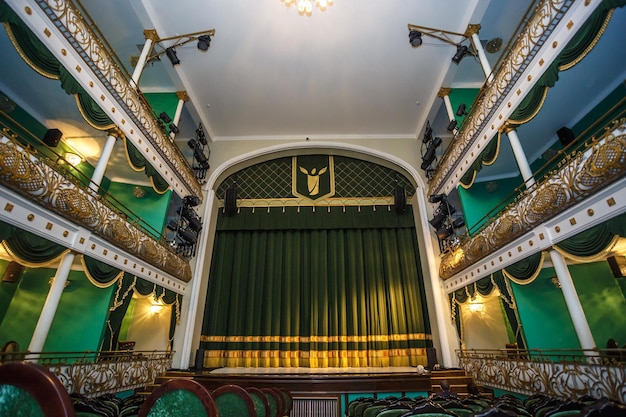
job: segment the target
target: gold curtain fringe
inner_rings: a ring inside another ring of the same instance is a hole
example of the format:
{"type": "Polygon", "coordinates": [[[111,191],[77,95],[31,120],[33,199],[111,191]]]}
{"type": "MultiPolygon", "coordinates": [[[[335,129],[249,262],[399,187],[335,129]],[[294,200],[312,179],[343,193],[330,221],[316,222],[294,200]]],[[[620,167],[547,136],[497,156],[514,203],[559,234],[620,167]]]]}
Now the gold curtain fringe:
{"type": "Polygon", "coordinates": [[[57,268],[61,258],[71,251],[70,249],[66,249],[60,254],[52,260],[39,263],[30,262],[25,260],[21,258],[11,251],[5,241],[2,241],[2,245],[4,249],[12,260],[24,266],[32,268],[43,268],[48,267],[53,268],[57,268]]]}
{"type": "Polygon", "coordinates": [[[501,134],[499,131],[498,134],[496,138],[496,149],[494,155],[492,159],[487,161],[482,161],[482,165],[487,166],[489,166],[496,162],[499,153],[501,142],[501,134]]]}
{"type": "Polygon", "coordinates": [[[578,256],[570,253],[561,248],[556,245],[552,246],[555,250],[565,257],[571,260],[584,263],[597,262],[605,259],[607,256],[613,249],[620,239],[620,235],[614,235],[614,236],[607,246],[603,250],[596,254],[588,256],[578,256]]]}
{"type": "Polygon", "coordinates": [[[134,290],[137,278],[138,277],[134,276],[133,282],[122,296],[122,298],[118,299],[119,294],[121,291],[123,283],[123,276],[125,275],[123,275],[118,278],[118,286],[112,307],[111,306],[110,311],[114,311],[115,310],[122,305],[125,299],[128,295],[130,292],[134,290]]]}
{"type": "Polygon", "coordinates": [[[143,167],[138,167],[133,164],[130,157],[128,153],[128,149],[126,141],[128,140],[125,136],[123,137],[124,143],[124,149],[126,157],[127,162],[129,166],[133,171],[138,172],[142,172],[146,169],[143,167]]]}
{"type": "Polygon", "coordinates": [[[84,272],[88,279],[95,287],[100,288],[107,288],[109,287],[118,281],[123,276],[124,272],[120,271],[114,279],[107,283],[101,283],[96,280],[89,272],[84,260],[84,253],[81,257],[81,263],[83,267],[84,272]]]}
{"type": "Polygon", "coordinates": [[[205,342],[215,342],[219,343],[226,342],[252,342],[256,343],[260,342],[277,343],[337,343],[344,342],[348,343],[355,342],[388,342],[399,341],[422,340],[432,340],[432,335],[423,333],[415,333],[411,334],[372,335],[362,336],[215,336],[201,335],[200,341],[205,342]]]}
{"type": "Polygon", "coordinates": [[[108,124],[110,125],[101,126],[94,124],[91,120],[87,115],[82,106],[79,99],[78,94],[74,94],[75,101],[78,109],[85,122],[90,126],[95,129],[101,131],[105,131],[116,127],[115,123],[108,124]]]}
{"type": "Polygon", "coordinates": [[[589,52],[593,49],[604,33],[613,14],[614,9],[610,9],[608,12],[606,17],[600,30],[596,35],[596,36],[589,46],[584,50],[582,54],[578,56],[575,60],[567,64],[565,64],[557,68],[560,71],[564,71],[570,69],[576,65],[589,54],[589,52]]]}
{"type": "Polygon", "coordinates": [[[506,124],[515,125],[521,125],[526,123],[530,121],[538,114],[546,100],[549,87],[545,86],[544,89],[543,94],[541,100],[539,104],[535,110],[531,115],[524,119],[519,120],[509,119],[507,120],[506,124]]]}
{"type": "Polygon", "coordinates": [[[541,256],[537,270],[533,274],[529,279],[525,280],[521,280],[513,276],[504,269],[502,269],[504,276],[519,285],[527,285],[532,283],[538,276],[542,269],[545,257],[545,252],[541,251],[541,256]]]}

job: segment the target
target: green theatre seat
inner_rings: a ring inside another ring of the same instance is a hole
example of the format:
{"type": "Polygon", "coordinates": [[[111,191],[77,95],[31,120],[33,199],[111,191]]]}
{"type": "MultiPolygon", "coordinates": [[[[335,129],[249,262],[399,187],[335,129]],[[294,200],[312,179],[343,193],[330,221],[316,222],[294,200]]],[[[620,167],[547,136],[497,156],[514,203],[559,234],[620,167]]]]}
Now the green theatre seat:
{"type": "Polygon", "coordinates": [[[9,362],[0,366],[0,416],[23,417],[72,417],[76,416],[70,397],[65,388],[55,375],[39,365],[27,362],[9,362]]]}
{"type": "Polygon", "coordinates": [[[256,412],[258,417],[270,417],[270,408],[269,403],[264,393],[260,389],[253,387],[247,387],[246,390],[252,399],[254,403],[256,412]]]}
{"type": "Polygon", "coordinates": [[[264,394],[269,404],[270,413],[268,417],[280,417],[284,416],[282,406],[281,395],[275,390],[271,388],[262,388],[261,390],[264,394]]]}
{"type": "Polygon", "coordinates": [[[218,411],[215,403],[207,389],[203,386],[195,381],[187,379],[173,379],[164,383],[149,395],[144,403],[139,410],[138,417],[177,417],[181,416],[194,417],[218,417],[218,411]]]}
{"type": "Polygon", "coordinates": [[[237,385],[225,385],[214,390],[211,394],[217,406],[219,417],[257,417],[254,402],[253,400],[246,390],[237,385]]]}

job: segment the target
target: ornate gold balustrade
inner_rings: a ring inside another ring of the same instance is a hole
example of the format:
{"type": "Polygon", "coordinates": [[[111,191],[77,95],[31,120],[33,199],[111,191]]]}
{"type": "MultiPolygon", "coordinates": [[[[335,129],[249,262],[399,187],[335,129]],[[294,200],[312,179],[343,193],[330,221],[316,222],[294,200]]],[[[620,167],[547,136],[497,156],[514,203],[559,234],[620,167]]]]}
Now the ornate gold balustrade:
{"type": "Polygon", "coordinates": [[[189,282],[191,278],[191,266],[161,239],[157,241],[147,232],[129,221],[102,197],[95,194],[90,189],[84,188],[74,181],[56,165],[21,146],[11,132],[5,131],[5,136],[0,136],[0,184],[27,198],[36,204],[45,208],[94,233],[122,250],[135,256],[153,266],[172,275],[184,282],[189,282]]]}
{"type": "Polygon", "coordinates": [[[98,352],[60,352],[28,353],[22,352],[0,353],[0,363],[9,361],[22,360],[33,361],[46,368],[56,375],[70,394],[79,394],[89,397],[93,397],[109,393],[115,393],[143,387],[154,382],[157,376],[161,375],[171,368],[173,352],[159,351],[102,351],[98,352]]]}
{"type": "Polygon", "coordinates": [[[500,350],[457,350],[460,366],[481,385],[526,395],[531,395],[539,393],[565,399],[577,398],[583,395],[590,395],[595,398],[606,397],[626,404],[626,349],[613,349],[586,351],[580,350],[533,350],[504,349],[500,350]]]}

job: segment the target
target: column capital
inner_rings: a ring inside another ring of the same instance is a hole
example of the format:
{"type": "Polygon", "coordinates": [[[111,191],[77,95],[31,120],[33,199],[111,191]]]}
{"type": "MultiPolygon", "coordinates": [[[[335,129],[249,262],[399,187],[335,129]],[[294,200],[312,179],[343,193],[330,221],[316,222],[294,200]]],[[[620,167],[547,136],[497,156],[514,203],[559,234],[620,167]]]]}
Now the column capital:
{"type": "Polygon", "coordinates": [[[187,93],[186,91],[177,91],[176,94],[178,99],[185,102],[190,100],[190,98],[187,93]]]}
{"type": "Polygon", "coordinates": [[[154,29],[147,29],[145,30],[144,31],[144,36],[146,40],[152,40],[153,42],[157,42],[159,41],[159,37],[156,30],[154,29]]]}
{"type": "Polygon", "coordinates": [[[478,34],[481,27],[481,25],[479,24],[469,24],[464,34],[466,37],[470,37],[475,34],[478,34]]]}
{"type": "Polygon", "coordinates": [[[512,131],[516,130],[516,128],[517,126],[512,124],[507,121],[503,125],[498,128],[498,132],[501,134],[507,134],[512,131]]]}
{"type": "Polygon", "coordinates": [[[116,126],[112,128],[107,130],[106,132],[108,136],[111,136],[116,138],[117,139],[123,138],[124,137],[124,133],[123,132],[119,127],[116,126]]]}
{"type": "Polygon", "coordinates": [[[447,87],[442,87],[437,94],[438,97],[442,98],[449,95],[451,91],[451,88],[447,87]]]}

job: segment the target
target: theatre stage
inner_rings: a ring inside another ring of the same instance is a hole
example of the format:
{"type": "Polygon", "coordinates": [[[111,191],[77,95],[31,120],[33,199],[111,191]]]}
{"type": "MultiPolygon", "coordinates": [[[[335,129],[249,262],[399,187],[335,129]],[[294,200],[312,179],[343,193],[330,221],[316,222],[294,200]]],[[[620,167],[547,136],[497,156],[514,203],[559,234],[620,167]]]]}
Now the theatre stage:
{"type": "Polygon", "coordinates": [[[384,392],[404,393],[409,392],[428,392],[431,388],[431,374],[428,370],[420,374],[415,367],[391,367],[383,368],[374,368],[221,368],[196,372],[194,379],[211,390],[226,384],[235,384],[243,387],[272,388],[284,388],[295,394],[365,393],[384,392]]]}

